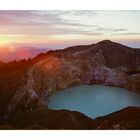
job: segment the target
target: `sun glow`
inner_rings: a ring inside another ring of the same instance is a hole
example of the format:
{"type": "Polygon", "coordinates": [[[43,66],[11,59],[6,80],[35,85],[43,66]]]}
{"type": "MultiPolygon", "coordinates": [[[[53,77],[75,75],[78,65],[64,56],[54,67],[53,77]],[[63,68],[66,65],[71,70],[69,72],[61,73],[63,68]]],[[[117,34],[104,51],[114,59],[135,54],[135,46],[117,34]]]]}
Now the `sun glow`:
{"type": "Polygon", "coordinates": [[[22,36],[14,35],[0,35],[0,47],[3,46],[7,46],[5,45],[10,44],[14,42],[23,42],[22,36]]]}
{"type": "Polygon", "coordinates": [[[38,44],[43,43],[41,44],[46,43],[47,43],[51,41],[51,39],[47,40],[49,39],[45,36],[38,36],[24,35],[0,35],[0,47],[3,47],[15,44],[36,44],[34,43],[38,44]]]}

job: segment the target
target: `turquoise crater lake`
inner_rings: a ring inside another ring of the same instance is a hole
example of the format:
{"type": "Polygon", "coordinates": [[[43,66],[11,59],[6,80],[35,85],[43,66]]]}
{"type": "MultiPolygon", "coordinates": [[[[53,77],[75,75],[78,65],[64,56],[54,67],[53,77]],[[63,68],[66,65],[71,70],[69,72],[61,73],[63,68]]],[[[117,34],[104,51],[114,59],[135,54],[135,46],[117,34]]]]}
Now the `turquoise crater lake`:
{"type": "Polygon", "coordinates": [[[116,111],[124,108],[130,106],[139,106],[140,108],[140,95],[130,91],[120,88],[112,87],[108,86],[94,85],[79,85],[81,86],[77,86],[73,87],[63,90],[57,92],[50,96],[49,101],[48,108],[56,110],[65,109],[74,111],[78,111],[82,113],[91,118],[95,118],[101,116],[103,116],[116,111]]]}

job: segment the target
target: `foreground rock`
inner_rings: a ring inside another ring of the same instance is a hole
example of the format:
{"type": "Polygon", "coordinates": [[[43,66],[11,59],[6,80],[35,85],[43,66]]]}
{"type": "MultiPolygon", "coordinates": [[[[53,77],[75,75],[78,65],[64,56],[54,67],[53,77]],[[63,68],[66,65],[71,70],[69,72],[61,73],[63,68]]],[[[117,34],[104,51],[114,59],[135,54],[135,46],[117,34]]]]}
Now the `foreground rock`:
{"type": "Polygon", "coordinates": [[[93,120],[87,117],[81,113],[75,111],[61,110],[36,110],[34,111],[30,111],[16,115],[11,116],[6,122],[7,125],[5,126],[1,125],[0,128],[3,129],[24,129],[51,129],[55,130],[57,129],[76,130],[74,129],[79,130],[86,129],[88,130],[93,128],[93,120]]]}
{"type": "Polygon", "coordinates": [[[101,130],[105,129],[104,130],[108,129],[115,130],[113,129],[120,130],[133,130],[137,129],[140,130],[140,107],[130,107],[126,108],[122,110],[118,111],[103,117],[95,119],[94,122],[94,128],[97,129],[101,130]]]}
{"type": "Polygon", "coordinates": [[[27,129],[31,130],[33,129],[37,130],[42,129],[48,130],[46,129],[53,130],[108,130],[131,130],[140,129],[140,108],[136,107],[129,107],[122,110],[113,113],[106,116],[94,119],[89,118],[79,112],[64,110],[41,110],[29,111],[16,115],[14,115],[9,118],[2,124],[0,124],[0,129],[27,129]]]}

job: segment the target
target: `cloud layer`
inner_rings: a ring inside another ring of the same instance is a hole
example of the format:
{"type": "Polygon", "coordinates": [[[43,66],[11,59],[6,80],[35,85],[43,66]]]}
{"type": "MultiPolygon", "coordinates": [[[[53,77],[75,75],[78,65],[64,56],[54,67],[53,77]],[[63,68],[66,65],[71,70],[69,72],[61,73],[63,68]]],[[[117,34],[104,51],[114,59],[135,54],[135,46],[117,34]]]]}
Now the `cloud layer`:
{"type": "Polygon", "coordinates": [[[100,13],[95,11],[0,11],[0,33],[3,34],[33,35],[66,35],[71,34],[90,35],[94,35],[98,36],[100,35],[118,32],[122,32],[128,30],[124,28],[114,27],[105,27],[101,25],[97,24],[94,23],[94,22],[100,13]],[[83,20],[89,20],[88,22],[83,20]],[[82,23],[81,19],[83,19],[82,23]]]}
{"type": "Polygon", "coordinates": [[[140,11],[89,11],[91,10],[67,11],[52,10],[44,11],[31,10],[25,11],[26,10],[21,10],[9,11],[11,10],[4,11],[0,10],[0,46],[3,44],[23,43],[34,44],[49,44],[57,46],[67,44],[71,42],[70,44],[77,44],[85,42],[85,43],[90,42],[99,41],[103,39],[111,39],[115,41],[121,40],[122,41],[126,40],[125,42],[129,40],[134,40],[132,41],[140,40],[140,27],[139,29],[140,21],[140,11]]]}

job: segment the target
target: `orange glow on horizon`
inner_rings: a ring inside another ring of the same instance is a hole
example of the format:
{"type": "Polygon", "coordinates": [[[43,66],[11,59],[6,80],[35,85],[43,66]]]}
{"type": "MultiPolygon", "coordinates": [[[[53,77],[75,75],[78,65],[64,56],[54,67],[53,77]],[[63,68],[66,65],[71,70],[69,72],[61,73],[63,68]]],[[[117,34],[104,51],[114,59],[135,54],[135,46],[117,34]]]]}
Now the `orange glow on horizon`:
{"type": "Polygon", "coordinates": [[[8,47],[12,48],[16,45],[14,44],[46,44],[48,48],[49,46],[49,45],[66,44],[71,45],[75,44],[76,45],[80,44],[84,43],[83,44],[87,43],[87,44],[91,42],[91,43],[95,43],[102,40],[108,39],[113,41],[117,41],[121,43],[121,41],[127,41],[125,42],[132,41],[138,41],[140,40],[140,36],[138,35],[98,35],[100,36],[92,35],[85,35],[75,34],[71,34],[69,35],[50,35],[49,37],[45,36],[40,36],[34,35],[36,36],[28,35],[0,35],[0,47],[8,47]]]}

